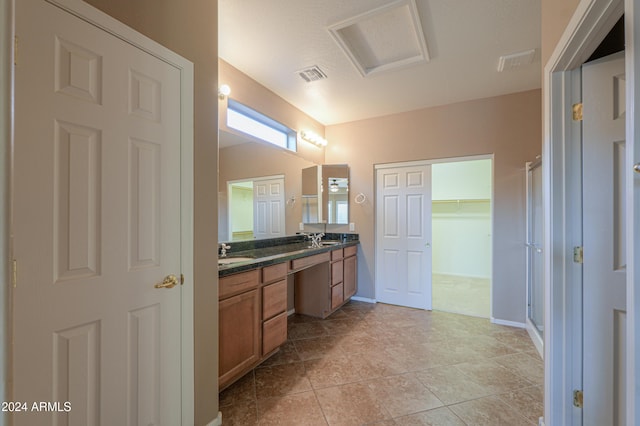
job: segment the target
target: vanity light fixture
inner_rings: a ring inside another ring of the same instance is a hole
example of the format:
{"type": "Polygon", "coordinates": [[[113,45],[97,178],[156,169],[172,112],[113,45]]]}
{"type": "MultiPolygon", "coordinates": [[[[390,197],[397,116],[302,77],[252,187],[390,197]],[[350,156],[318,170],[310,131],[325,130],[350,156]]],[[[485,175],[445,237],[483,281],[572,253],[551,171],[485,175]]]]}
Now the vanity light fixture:
{"type": "Polygon", "coordinates": [[[323,147],[327,146],[327,140],[322,137],[314,132],[310,131],[300,131],[299,134],[300,138],[319,147],[323,147]]]}
{"type": "Polygon", "coordinates": [[[219,88],[218,92],[218,96],[220,100],[224,100],[231,92],[230,86],[226,84],[222,84],[219,88]]]}
{"type": "Polygon", "coordinates": [[[333,179],[329,186],[330,192],[334,192],[334,193],[339,191],[339,186],[336,179],[333,179]]]}

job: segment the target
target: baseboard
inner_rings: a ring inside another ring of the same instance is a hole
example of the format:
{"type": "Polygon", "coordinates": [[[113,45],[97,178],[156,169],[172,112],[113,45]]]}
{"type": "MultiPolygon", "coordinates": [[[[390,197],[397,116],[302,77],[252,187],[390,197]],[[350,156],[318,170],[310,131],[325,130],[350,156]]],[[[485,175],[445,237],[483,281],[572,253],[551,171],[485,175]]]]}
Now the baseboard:
{"type": "Polygon", "coordinates": [[[526,324],[524,323],[517,322],[498,319],[492,317],[489,322],[499,325],[514,327],[519,328],[526,328],[526,324]]]}
{"type": "Polygon", "coordinates": [[[356,296],[352,296],[351,299],[351,300],[374,304],[378,302],[374,299],[360,297],[356,296]]]}
{"type": "Polygon", "coordinates": [[[295,314],[295,309],[295,308],[288,311],[287,312],[287,316],[290,316],[295,314]]]}
{"type": "Polygon", "coordinates": [[[220,412],[219,411],[217,417],[206,425],[207,426],[221,426],[222,424],[222,413],[220,412]]]}

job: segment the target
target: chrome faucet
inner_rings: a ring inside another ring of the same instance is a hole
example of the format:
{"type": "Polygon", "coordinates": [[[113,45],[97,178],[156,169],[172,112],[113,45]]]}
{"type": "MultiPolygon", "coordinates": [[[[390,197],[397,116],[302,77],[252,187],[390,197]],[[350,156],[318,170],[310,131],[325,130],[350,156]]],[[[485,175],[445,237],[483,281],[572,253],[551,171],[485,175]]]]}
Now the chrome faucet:
{"type": "Polygon", "coordinates": [[[321,241],[325,234],[323,233],[316,233],[314,234],[310,234],[309,237],[311,241],[311,246],[312,248],[316,248],[321,247],[321,241]]]}
{"type": "Polygon", "coordinates": [[[231,246],[224,243],[222,243],[221,246],[220,253],[219,257],[222,258],[226,257],[226,252],[231,249],[231,246]]]}

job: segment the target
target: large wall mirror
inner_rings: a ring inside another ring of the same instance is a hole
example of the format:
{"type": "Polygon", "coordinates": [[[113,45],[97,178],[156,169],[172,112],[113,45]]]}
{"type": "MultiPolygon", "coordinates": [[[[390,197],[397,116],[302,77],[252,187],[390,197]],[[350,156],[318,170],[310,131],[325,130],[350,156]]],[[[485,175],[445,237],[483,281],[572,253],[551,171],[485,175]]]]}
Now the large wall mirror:
{"type": "Polygon", "coordinates": [[[316,165],[302,170],[302,223],[307,224],[349,224],[349,167],[345,165],[316,165]]]}
{"type": "Polygon", "coordinates": [[[223,242],[269,238],[292,235],[299,231],[300,218],[302,214],[301,203],[301,171],[316,164],[280,148],[220,130],[219,168],[219,196],[218,223],[219,241],[223,242]]]}

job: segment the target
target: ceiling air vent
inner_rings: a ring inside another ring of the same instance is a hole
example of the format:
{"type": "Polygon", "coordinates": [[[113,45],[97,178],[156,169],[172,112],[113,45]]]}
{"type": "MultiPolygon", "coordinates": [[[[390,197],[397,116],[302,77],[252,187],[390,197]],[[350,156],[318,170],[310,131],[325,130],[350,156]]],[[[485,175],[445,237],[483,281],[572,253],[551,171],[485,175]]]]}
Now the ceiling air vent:
{"type": "Polygon", "coordinates": [[[327,78],[327,76],[318,66],[314,65],[314,66],[298,71],[297,70],[298,75],[308,83],[315,81],[321,80],[327,78]]]}
{"type": "Polygon", "coordinates": [[[536,49],[533,49],[525,51],[516,53],[508,55],[500,56],[497,71],[500,72],[514,70],[532,63],[535,57],[536,49]]]}

